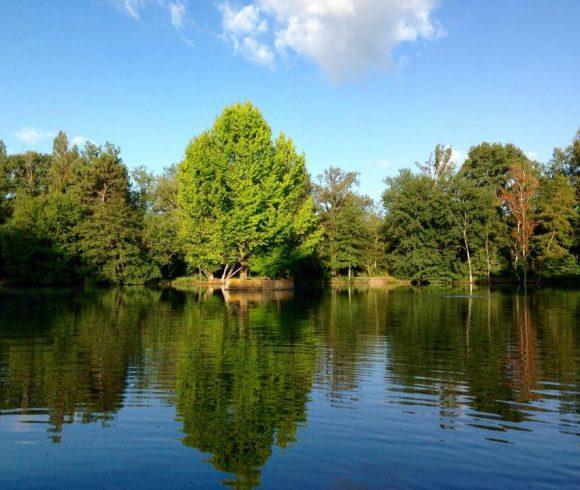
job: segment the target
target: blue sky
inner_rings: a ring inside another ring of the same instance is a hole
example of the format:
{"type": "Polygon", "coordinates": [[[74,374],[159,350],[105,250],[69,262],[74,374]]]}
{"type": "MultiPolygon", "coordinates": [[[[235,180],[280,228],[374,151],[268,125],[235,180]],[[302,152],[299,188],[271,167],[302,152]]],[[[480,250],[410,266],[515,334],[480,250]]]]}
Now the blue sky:
{"type": "Polygon", "coordinates": [[[378,198],[384,177],[426,159],[436,143],[453,144],[460,159],[472,145],[485,141],[513,142],[543,161],[549,160],[553,147],[567,145],[580,125],[580,2],[572,0],[534,1],[409,0],[269,0],[217,1],[187,0],[0,0],[0,135],[11,152],[50,149],[52,134],[62,128],[72,138],[84,137],[100,144],[108,140],[121,146],[123,159],[131,166],[143,164],[155,170],[181,159],[187,141],[208,126],[225,105],[240,100],[252,100],[262,111],[276,133],[283,129],[307,155],[309,170],[315,176],[331,164],[361,172],[361,190],[378,198]]]}

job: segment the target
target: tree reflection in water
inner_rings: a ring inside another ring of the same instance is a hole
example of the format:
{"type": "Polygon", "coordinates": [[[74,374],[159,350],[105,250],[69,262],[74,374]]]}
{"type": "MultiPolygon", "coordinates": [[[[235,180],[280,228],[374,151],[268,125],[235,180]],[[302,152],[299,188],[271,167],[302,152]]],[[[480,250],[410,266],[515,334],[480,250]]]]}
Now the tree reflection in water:
{"type": "Polygon", "coordinates": [[[231,294],[205,289],[186,291],[133,288],[102,290],[4,290],[0,295],[0,416],[15,416],[22,422],[46,423],[53,442],[61,442],[65,424],[98,422],[106,427],[124,407],[160,398],[175,407],[185,445],[207,454],[214,468],[232,475],[225,483],[242,488],[259,485],[261,472],[276,447],[285,448],[296,441],[298,428],[307,425],[309,401],[314,390],[324,393],[330,406],[341,407],[366,403],[358,397],[362,382],[372,371],[381,373],[386,403],[400,405],[402,410],[420,415],[420,408],[433,407],[441,429],[459,429],[463,426],[508,431],[537,418],[560,425],[567,414],[580,412],[576,393],[580,293],[561,290],[529,291],[527,296],[510,289],[464,291],[447,288],[400,288],[388,289],[333,289],[307,293],[231,294]],[[537,405],[549,396],[559,415],[547,413],[537,405]]]}

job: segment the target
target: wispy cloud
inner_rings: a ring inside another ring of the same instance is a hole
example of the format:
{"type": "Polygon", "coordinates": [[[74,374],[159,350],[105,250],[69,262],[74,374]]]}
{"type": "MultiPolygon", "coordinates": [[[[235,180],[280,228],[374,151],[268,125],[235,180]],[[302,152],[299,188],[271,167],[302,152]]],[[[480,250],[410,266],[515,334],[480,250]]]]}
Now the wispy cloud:
{"type": "Polygon", "coordinates": [[[115,0],[124,11],[129,15],[138,21],[140,18],[140,10],[144,3],[144,0],[115,0]]]}
{"type": "Polygon", "coordinates": [[[173,27],[178,30],[182,29],[187,15],[187,4],[186,0],[110,0],[117,8],[136,20],[140,20],[142,11],[148,8],[165,11],[165,15],[169,15],[169,18],[173,27]]]}
{"type": "Polygon", "coordinates": [[[225,0],[218,6],[221,13],[224,38],[232,44],[237,52],[254,62],[261,60],[270,66],[274,61],[275,55],[290,51],[313,61],[334,80],[358,74],[372,68],[384,69],[393,67],[393,50],[403,42],[415,42],[419,39],[432,40],[447,34],[432,17],[439,0],[320,0],[315,2],[311,0],[253,0],[241,6],[225,0]],[[243,49],[243,45],[252,46],[263,53],[269,53],[265,58],[257,57],[255,49],[243,49]]]}
{"type": "Polygon", "coordinates": [[[170,2],[168,5],[169,10],[172,24],[176,29],[180,29],[183,27],[184,17],[186,12],[186,8],[184,3],[180,1],[170,2]]]}
{"type": "Polygon", "coordinates": [[[58,134],[54,131],[47,131],[40,129],[32,127],[25,127],[17,131],[13,134],[23,143],[28,146],[34,146],[48,139],[54,138],[58,134]]]}
{"type": "Polygon", "coordinates": [[[391,160],[387,158],[378,158],[373,164],[376,168],[383,169],[388,169],[392,164],[391,160]]]}

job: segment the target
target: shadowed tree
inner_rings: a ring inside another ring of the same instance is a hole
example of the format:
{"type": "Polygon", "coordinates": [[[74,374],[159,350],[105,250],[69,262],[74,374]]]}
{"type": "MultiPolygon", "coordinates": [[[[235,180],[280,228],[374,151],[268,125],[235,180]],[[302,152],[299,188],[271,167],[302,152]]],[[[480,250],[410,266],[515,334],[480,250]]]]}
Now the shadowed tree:
{"type": "Polygon", "coordinates": [[[577,214],[575,208],[576,201],[574,189],[566,176],[561,173],[557,173],[552,176],[547,176],[541,179],[539,183],[535,214],[537,223],[536,233],[534,239],[536,254],[534,269],[541,275],[566,276],[580,275],[580,268],[577,257],[573,255],[575,225],[577,214]]]}
{"type": "Polygon", "coordinates": [[[143,214],[139,207],[132,201],[127,170],[119,156],[119,149],[107,143],[103,148],[87,145],[85,156],[87,163],[81,188],[83,192],[82,199],[87,204],[88,216],[78,227],[80,238],[79,247],[87,275],[97,281],[118,284],[129,284],[142,283],[159,277],[160,273],[153,263],[148,261],[142,243],[143,214]]]}
{"type": "Polygon", "coordinates": [[[433,172],[424,172],[420,175],[415,175],[408,168],[400,171],[398,176],[387,178],[385,182],[387,186],[382,198],[385,214],[387,249],[389,268],[396,275],[410,278],[420,282],[451,279],[457,276],[461,264],[456,259],[460,242],[457,222],[450,206],[450,174],[440,173],[437,179],[432,178],[433,172]]]}
{"type": "Polygon", "coordinates": [[[580,130],[578,130],[571,144],[567,147],[562,149],[557,147],[554,151],[553,157],[550,163],[550,173],[554,175],[559,173],[565,175],[575,190],[575,204],[574,206],[576,215],[574,220],[575,236],[575,242],[572,253],[576,256],[577,262],[580,258],[580,130]]]}

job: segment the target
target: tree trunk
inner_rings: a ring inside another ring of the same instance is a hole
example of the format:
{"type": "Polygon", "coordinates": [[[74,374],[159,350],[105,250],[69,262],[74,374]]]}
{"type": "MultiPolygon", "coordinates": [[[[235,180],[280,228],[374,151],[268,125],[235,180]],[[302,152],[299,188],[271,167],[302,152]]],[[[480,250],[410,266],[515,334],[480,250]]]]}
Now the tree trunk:
{"type": "Polygon", "coordinates": [[[240,277],[239,275],[240,280],[247,280],[248,278],[248,271],[249,273],[247,266],[242,266],[240,272],[240,277]]]}
{"type": "Polygon", "coordinates": [[[221,280],[224,281],[226,280],[229,267],[230,267],[229,264],[226,264],[222,273],[221,280]]]}
{"type": "Polygon", "coordinates": [[[488,286],[491,282],[491,262],[489,250],[489,234],[486,234],[486,239],[485,243],[486,255],[487,275],[488,286]]]}
{"type": "Polygon", "coordinates": [[[470,252],[467,235],[466,225],[464,222],[463,233],[464,241],[466,253],[467,255],[469,274],[469,283],[472,284],[473,282],[472,264],[470,252]]]}

